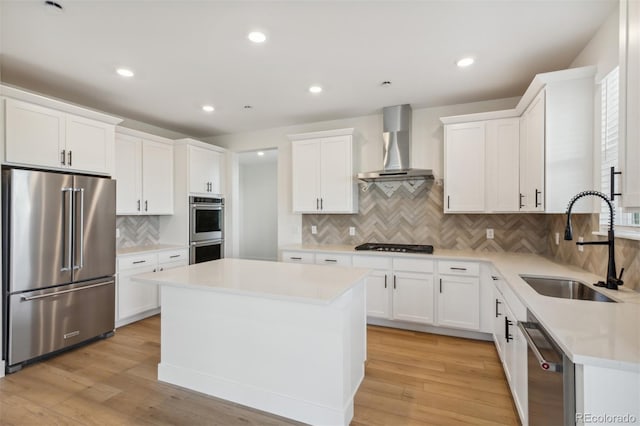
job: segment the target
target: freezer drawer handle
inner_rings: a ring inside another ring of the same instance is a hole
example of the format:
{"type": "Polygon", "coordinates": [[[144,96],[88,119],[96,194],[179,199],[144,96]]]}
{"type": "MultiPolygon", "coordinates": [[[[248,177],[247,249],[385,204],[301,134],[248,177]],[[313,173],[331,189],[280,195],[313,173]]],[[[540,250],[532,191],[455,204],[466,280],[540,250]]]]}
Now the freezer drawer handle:
{"type": "Polygon", "coordinates": [[[46,298],[60,295],[73,292],[107,285],[114,284],[113,280],[105,282],[86,286],[73,289],[66,290],[50,293],[28,297],[24,296],[21,297],[21,301],[29,301],[46,298]]]}
{"type": "Polygon", "coordinates": [[[536,328],[535,324],[528,322],[524,322],[518,321],[517,325],[522,332],[529,347],[532,351],[539,363],[541,368],[546,371],[557,372],[562,372],[563,368],[562,364],[552,362],[545,360],[539,349],[536,345],[533,339],[529,333],[527,328],[536,328]]]}

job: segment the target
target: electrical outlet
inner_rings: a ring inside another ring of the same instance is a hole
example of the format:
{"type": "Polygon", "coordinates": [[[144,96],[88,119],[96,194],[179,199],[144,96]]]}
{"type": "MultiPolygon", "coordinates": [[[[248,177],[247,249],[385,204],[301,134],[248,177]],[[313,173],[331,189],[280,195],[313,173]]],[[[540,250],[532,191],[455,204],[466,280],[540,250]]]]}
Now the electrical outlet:
{"type": "Polygon", "coordinates": [[[116,228],[116,238],[120,238],[120,232],[119,228],[116,228]]]}
{"type": "Polygon", "coordinates": [[[349,226],[349,234],[350,236],[354,236],[356,235],[356,231],[355,227],[351,226],[350,228],[349,226]]]}
{"type": "MultiPolygon", "coordinates": [[[[582,245],[578,245],[577,247],[579,252],[583,252],[584,250],[584,246],[582,245]]],[[[584,242],[584,238],[582,236],[578,238],[578,242],[584,242]]]]}
{"type": "Polygon", "coordinates": [[[486,238],[489,239],[494,239],[494,229],[490,228],[487,228],[486,231],[486,238]]]}
{"type": "Polygon", "coordinates": [[[317,233],[317,227],[316,225],[312,225],[311,228],[311,233],[314,235],[318,234],[317,233]]]}
{"type": "Polygon", "coordinates": [[[560,241],[560,235],[557,231],[555,234],[555,245],[559,245],[560,241]]]}

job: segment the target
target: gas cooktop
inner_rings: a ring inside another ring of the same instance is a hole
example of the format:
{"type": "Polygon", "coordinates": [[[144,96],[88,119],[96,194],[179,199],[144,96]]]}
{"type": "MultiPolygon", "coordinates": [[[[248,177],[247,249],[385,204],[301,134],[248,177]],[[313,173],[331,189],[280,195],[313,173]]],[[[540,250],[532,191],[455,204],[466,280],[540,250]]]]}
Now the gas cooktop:
{"type": "Polygon", "coordinates": [[[407,253],[412,253],[433,254],[433,246],[431,245],[398,244],[380,243],[365,243],[355,247],[355,250],[380,251],[396,252],[407,253]]]}

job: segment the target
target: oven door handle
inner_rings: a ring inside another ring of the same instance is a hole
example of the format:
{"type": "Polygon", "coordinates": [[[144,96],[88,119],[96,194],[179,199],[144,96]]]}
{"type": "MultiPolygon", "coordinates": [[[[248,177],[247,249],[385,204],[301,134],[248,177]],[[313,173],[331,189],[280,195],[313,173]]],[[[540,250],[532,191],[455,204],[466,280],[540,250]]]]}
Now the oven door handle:
{"type": "Polygon", "coordinates": [[[529,347],[532,351],[538,362],[541,368],[546,371],[555,372],[562,372],[563,368],[562,364],[549,361],[545,359],[540,350],[535,343],[532,336],[528,333],[528,328],[536,328],[534,324],[529,322],[524,322],[518,321],[517,325],[522,332],[529,347]]]}
{"type": "Polygon", "coordinates": [[[222,244],[223,242],[223,240],[207,240],[209,241],[204,241],[192,242],[189,244],[193,247],[196,247],[210,245],[222,244]]]}
{"type": "Polygon", "coordinates": [[[191,208],[194,209],[216,210],[222,210],[222,208],[224,207],[215,205],[197,204],[191,204],[191,208]]]}

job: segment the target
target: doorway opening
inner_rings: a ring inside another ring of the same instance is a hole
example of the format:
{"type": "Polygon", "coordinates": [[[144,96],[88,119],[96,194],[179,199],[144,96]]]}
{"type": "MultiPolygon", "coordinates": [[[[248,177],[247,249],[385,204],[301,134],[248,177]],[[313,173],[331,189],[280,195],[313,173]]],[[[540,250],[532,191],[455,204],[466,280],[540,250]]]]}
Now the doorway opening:
{"type": "Polygon", "coordinates": [[[278,200],[277,185],[277,171],[278,149],[269,149],[257,151],[238,153],[239,206],[238,241],[238,256],[244,259],[267,260],[276,261],[278,256],[277,229],[277,204],[278,200]]]}

